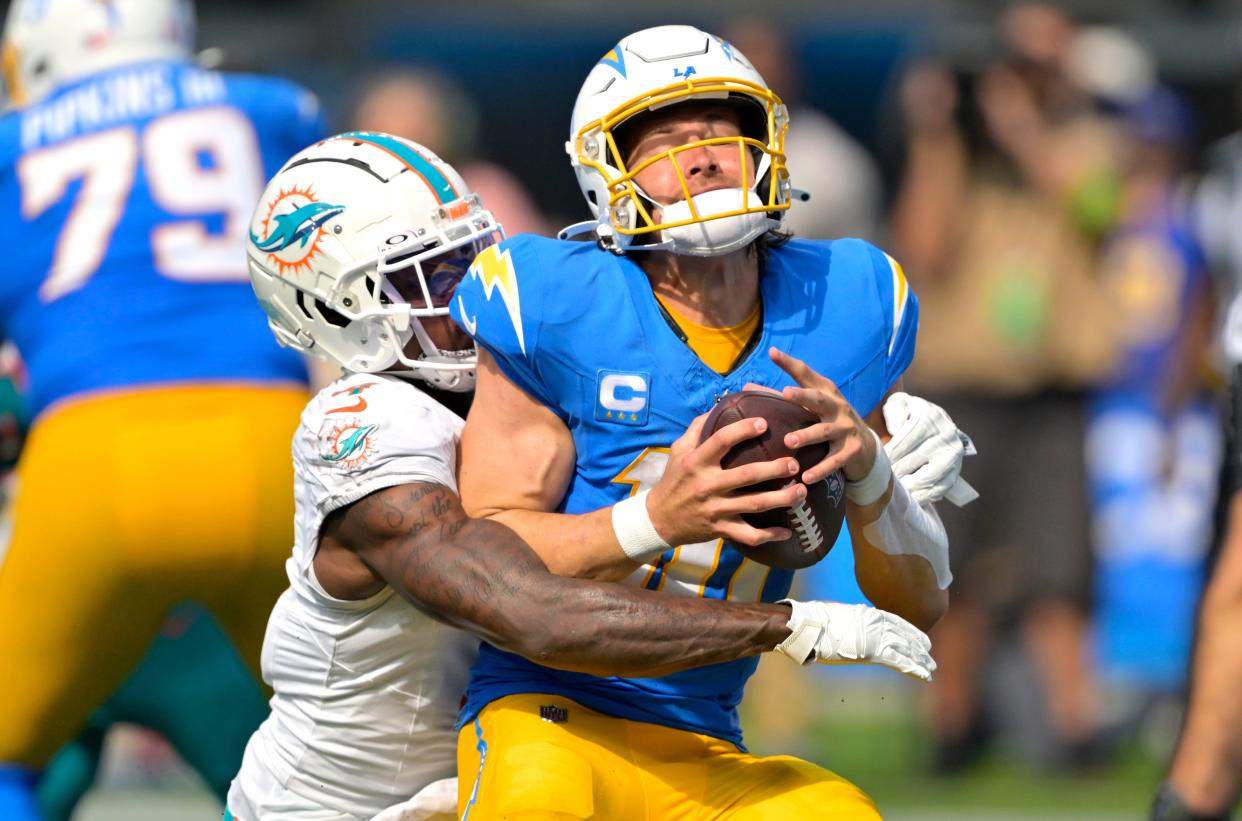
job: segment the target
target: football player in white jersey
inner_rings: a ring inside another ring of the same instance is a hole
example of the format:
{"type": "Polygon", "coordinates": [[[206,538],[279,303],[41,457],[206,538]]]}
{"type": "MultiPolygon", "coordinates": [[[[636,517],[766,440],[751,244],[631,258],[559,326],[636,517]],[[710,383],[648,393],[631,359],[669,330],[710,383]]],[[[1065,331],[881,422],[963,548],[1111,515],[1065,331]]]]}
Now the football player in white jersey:
{"type": "MultiPolygon", "coordinates": [[[[339,364],[346,372],[307,405],[294,441],[296,540],[287,568],[290,584],[271,615],[262,660],[264,677],[274,690],[271,715],[252,738],[229,795],[226,820],[454,818],[455,721],[476,636],[542,663],[593,674],[654,675],[770,651],[791,637],[790,606],[666,597],[609,583],[555,577],[516,534],[500,523],[466,517],[457,498],[455,473],[462,418],[446,408],[473,388],[473,343],[447,317],[448,299],[476,253],[501,238],[500,228],[452,168],[418,145],[384,134],[355,132],[324,140],[293,157],[269,184],[251,222],[249,252],[252,283],[275,336],[287,345],[339,364]]],[[[900,618],[873,608],[812,602],[798,605],[797,633],[822,659],[880,663],[925,680],[934,668],[926,636],[900,618]]],[[[755,432],[745,421],[721,433],[722,452],[755,432]]]]}

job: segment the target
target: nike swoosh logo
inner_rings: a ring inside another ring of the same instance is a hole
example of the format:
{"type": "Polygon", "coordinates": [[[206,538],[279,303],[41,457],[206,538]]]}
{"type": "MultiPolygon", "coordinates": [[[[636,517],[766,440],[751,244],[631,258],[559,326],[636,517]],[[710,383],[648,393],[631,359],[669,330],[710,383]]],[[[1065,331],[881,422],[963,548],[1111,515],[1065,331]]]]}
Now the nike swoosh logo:
{"type": "Polygon", "coordinates": [[[458,294],[458,305],[462,318],[463,324],[468,333],[472,336],[476,335],[477,327],[477,317],[472,317],[467,314],[461,296],[458,294]]]}
{"type": "Polygon", "coordinates": [[[332,396],[338,396],[347,394],[358,398],[354,405],[332,409],[326,412],[327,414],[353,412],[362,412],[369,406],[365,398],[361,396],[362,392],[376,385],[378,383],[365,383],[355,387],[346,389],[333,393],[332,396]]]}
{"type": "Polygon", "coordinates": [[[358,396],[356,404],[345,407],[337,408],[327,411],[328,414],[336,413],[357,412],[362,412],[368,407],[368,403],[362,396],[358,396]]]}

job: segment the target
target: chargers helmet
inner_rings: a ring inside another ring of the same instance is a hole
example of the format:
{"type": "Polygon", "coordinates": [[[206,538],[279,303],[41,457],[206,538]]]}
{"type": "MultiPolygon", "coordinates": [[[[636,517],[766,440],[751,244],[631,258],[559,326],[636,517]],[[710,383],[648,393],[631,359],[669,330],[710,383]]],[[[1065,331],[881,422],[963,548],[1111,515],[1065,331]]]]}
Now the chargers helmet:
{"type": "Polygon", "coordinates": [[[596,219],[567,228],[562,237],[593,228],[601,245],[617,253],[642,249],[703,256],[721,255],[746,246],[765,232],[781,227],[793,193],[785,163],[784,140],[788,125],[787,109],[747,59],[726,41],[690,26],[670,25],[641,30],[624,38],[592,68],[578,95],[571,118],[571,134],[566,146],[581,189],[596,219]],[[755,184],[751,188],[710,191],[663,208],[659,223],[652,219],[653,203],[635,182],[634,175],[652,163],[697,146],[733,142],[755,162],[755,184]],[[743,135],[697,141],[653,157],[634,168],[628,168],[617,138],[618,128],[643,113],[692,100],[718,100],[736,103],[741,117],[743,135]]]}
{"type": "Polygon", "coordinates": [[[348,132],[319,142],[292,157],[268,184],[252,218],[247,247],[251,282],[279,342],[356,372],[379,372],[403,363],[417,377],[442,390],[465,391],[474,386],[475,348],[457,351],[438,349],[421,320],[448,315],[451,294],[479,251],[504,237],[498,224],[453,168],[422,146],[401,138],[375,132],[348,132]]]}
{"type": "Polygon", "coordinates": [[[9,100],[16,107],[37,102],[59,86],[83,76],[125,64],[161,59],[188,59],[193,48],[195,20],[190,0],[15,0],[10,7],[3,36],[3,72],[9,100]]]}

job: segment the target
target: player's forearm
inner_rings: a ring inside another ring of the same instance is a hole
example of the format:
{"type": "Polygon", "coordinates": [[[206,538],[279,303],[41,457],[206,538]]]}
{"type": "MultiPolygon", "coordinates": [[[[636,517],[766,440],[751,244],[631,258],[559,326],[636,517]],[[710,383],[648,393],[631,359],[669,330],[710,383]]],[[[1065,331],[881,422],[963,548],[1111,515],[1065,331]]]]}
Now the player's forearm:
{"type": "Polygon", "coordinates": [[[734,660],[772,650],[789,635],[789,607],[772,604],[736,604],[707,599],[672,596],[605,583],[577,583],[557,599],[560,612],[545,611],[548,618],[543,629],[527,637],[524,655],[547,666],[601,675],[651,677],[734,660]]]}
{"type": "Polygon", "coordinates": [[[614,532],[610,507],[585,514],[564,514],[530,510],[512,509],[490,513],[486,517],[513,529],[539,557],[550,571],[560,576],[607,581],[621,580],[633,573],[639,566],[622,552],[614,532]]]}
{"type": "Polygon", "coordinates": [[[899,615],[923,630],[931,629],[948,608],[948,592],[939,587],[934,569],[925,558],[915,555],[895,555],[880,549],[869,540],[865,531],[867,526],[878,519],[891,494],[887,493],[874,503],[864,506],[848,503],[846,517],[854,549],[855,573],[860,589],[876,607],[899,615]]]}
{"type": "MultiPolygon", "coordinates": [[[[1242,727],[1242,658],[1238,658],[1236,631],[1219,623],[1201,633],[1200,645],[1193,671],[1194,687],[1183,733],[1170,769],[1169,780],[1191,809],[1201,813],[1220,812],[1232,805],[1238,794],[1239,775],[1242,771],[1242,741],[1237,728],[1242,727]]],[[[1242,619],[1242,607],[1235,606],[1230,613],[1220,615],[1236,624],[1242,619]]]]}
{"type": "Polygon", "coordinates": [[[490,520],[464,519],[419,539],[420,544],[403,545],[389,554],[408,556],[388,581],[414,603],[460,628],[468,629],[496,646],[557,668],[602,675],[650,676],[726,661],[771,650],[789,635],[787,607],[767,604],[742,605],[658,594],[608,583],[553,576],[513,530],[490,520]]]}
{"type": "Polygon", "coordinates": [[[1237,630],[1242,621],[1242,494],[1236,494],[1232,503],[1230,531],[1217,573],[1207,590],[1201,614],[1192,670],[1192,687],[1185,725],[1170,770],[1169,780],[1191,809],[1200,813],[1224,812],[1237,798],[1242,777],[1242,735],[1237,731],[1242,725],[1242,653],[1238,649],[1237,630]]]}

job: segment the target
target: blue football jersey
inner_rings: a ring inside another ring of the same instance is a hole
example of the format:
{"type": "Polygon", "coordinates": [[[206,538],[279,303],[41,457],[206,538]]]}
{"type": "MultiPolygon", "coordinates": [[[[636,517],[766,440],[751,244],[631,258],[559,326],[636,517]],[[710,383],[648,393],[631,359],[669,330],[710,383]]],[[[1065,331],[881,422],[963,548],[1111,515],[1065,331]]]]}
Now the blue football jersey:
{"type": "Polygon", "coordinates": [[[1118,363],[1100,392],[1118,399],[1133,399],[1155,408],[1165,402],[1169,375],[1181,366],[1186,324],[1192,320],[1196,302],[1210,286],[1209,267],[1203,251],[1181,212],[1171,202],[1141,222],[1122,226],[1102,249],[1102,274],[1114,292],[1124,296],[1122,308],[1126,331],[1118,363]]]}
{"type": "MultiPolygon", "coordinates": [[[[577,454],[575,471],[558,511],[581,514],[605,507],[656,483],[663,472],[670,444],[720,397],[751,382],[779,389],[794,383],[766,354],[771,345],[786,351],[833,380],[861,415],[876,408],[913,358],[918,306],[897,263],[861,239],[826,242],[794,240],[771,251],[761,280],[762,322],[758,339],[731,372],[721,375],[706,366],[663,318],[644,272],[633,262],[588,244],[519,235],[483,251],[459,286],[452,302],[452,316],[490,353],[513,382],[557,414],[571,431],[577,454]]],[[[489,702],[509,694],[537,692],[562,695],[605,714],[684,729],[742,743],[736,708],[758,659],[750,658],[650,679],[598,677],[550,669],[485,645],[473,673],[462,720],[469,720],[489,702]]],[[[728,543],[719,541],[679,546],[632,574],[627,583],[675,595],[772,602],[787,596],[793,573],[748,561],[728,543]]]]}
{"type": "Polygon", "coordinates": [[[39,103],[0,117],[0,234],[10,256],[0,286],[0,335],[15,342],[29,370],[31,412],[36,415],[51,403],[89,391],[172,382],[306,380],[300,356],[276,346],[249,286],[244,245],[250,216],[266,182],[292,154],[324,136],[319,106],[313,95],[292,84],[272,78],[216,73],[183,62],[155,61],[110,70],[64,86],[39,103]]]}

